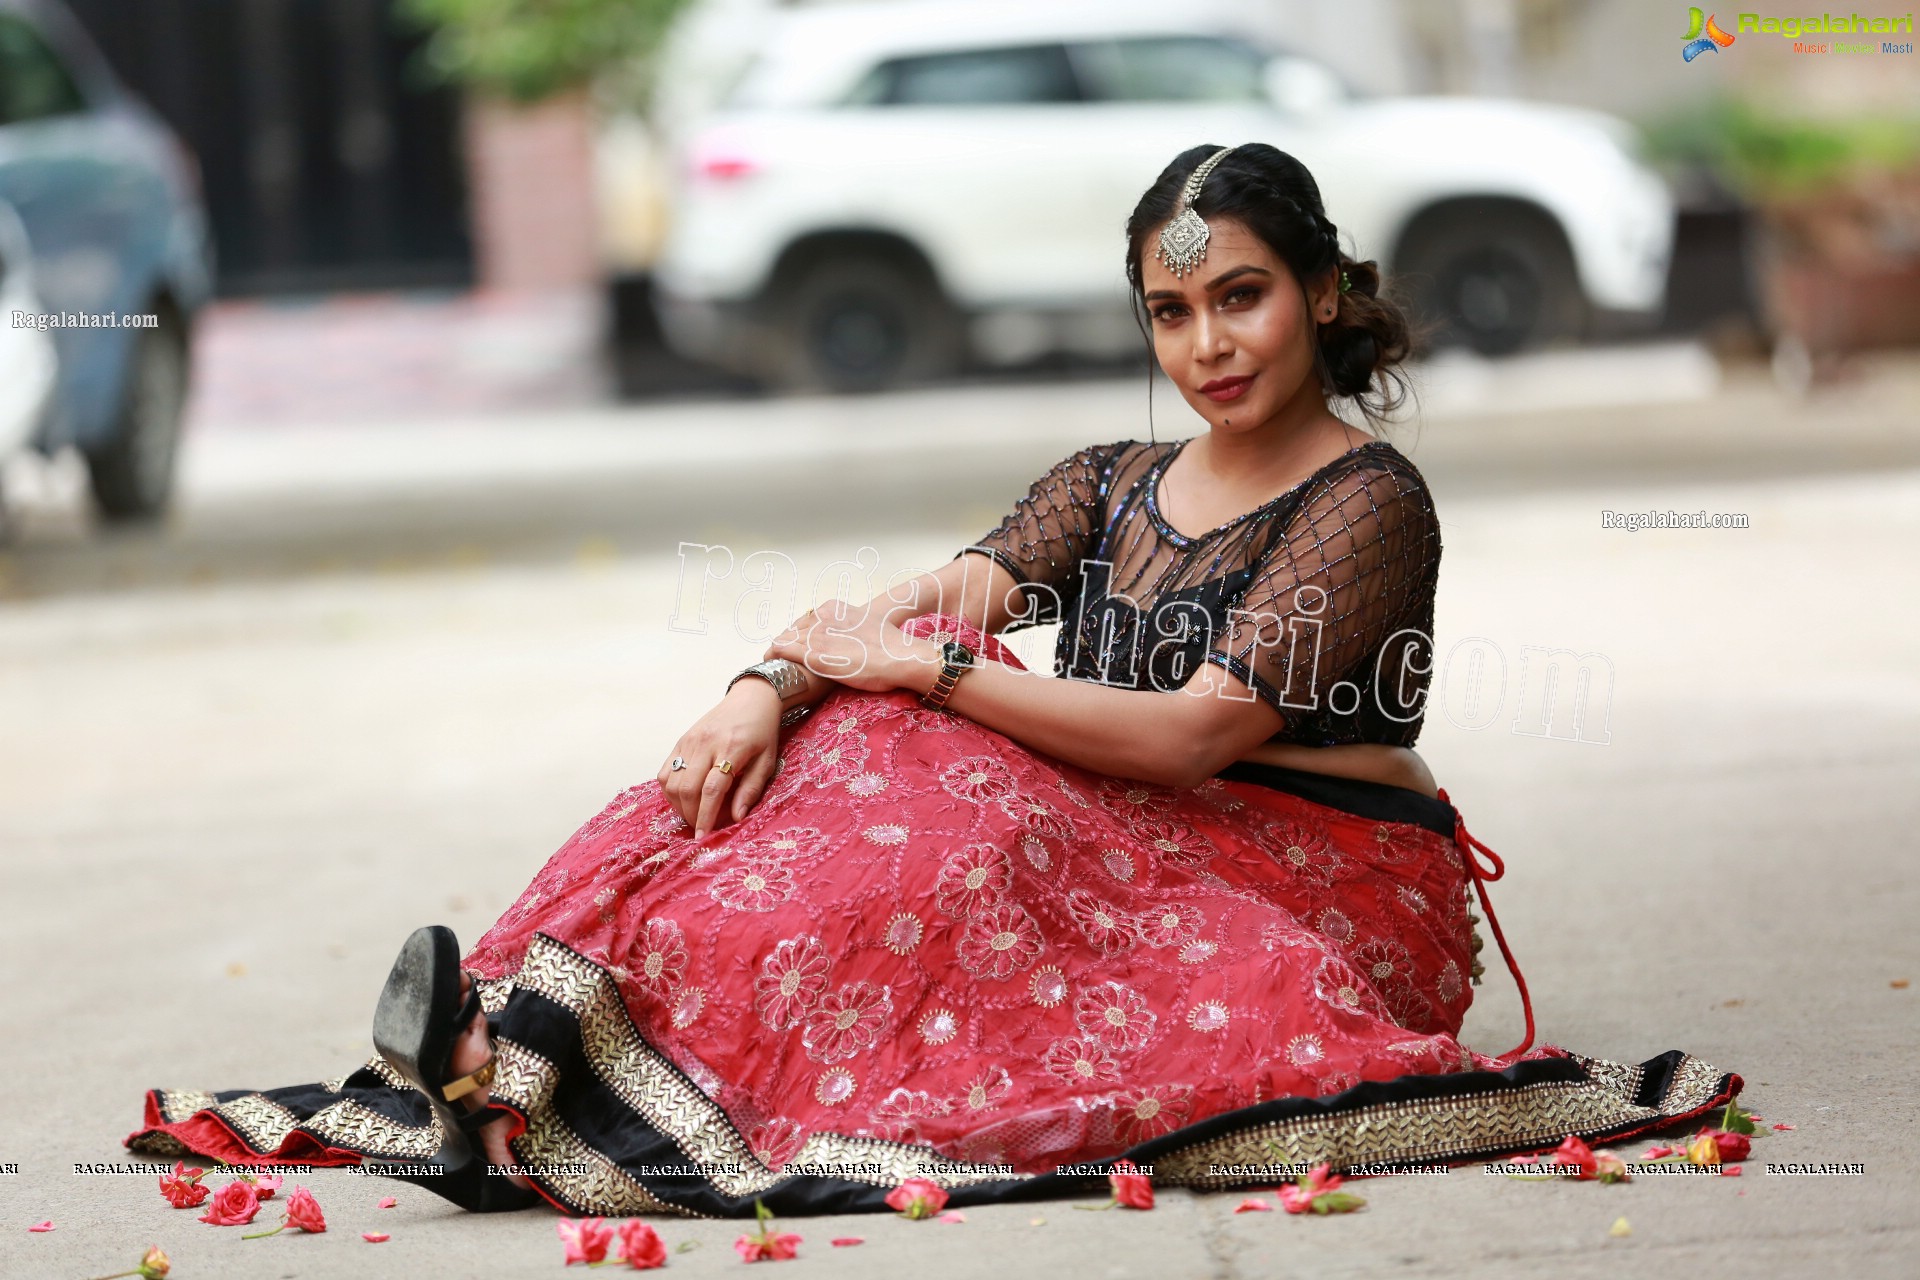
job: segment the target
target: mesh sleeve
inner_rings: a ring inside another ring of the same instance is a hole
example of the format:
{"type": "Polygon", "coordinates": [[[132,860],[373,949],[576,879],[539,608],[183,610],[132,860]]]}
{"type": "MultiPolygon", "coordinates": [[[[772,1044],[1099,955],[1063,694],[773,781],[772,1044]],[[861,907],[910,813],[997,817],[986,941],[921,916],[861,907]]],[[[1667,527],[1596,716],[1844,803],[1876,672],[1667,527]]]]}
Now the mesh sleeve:
{"type": "Polygon", "coordinates": [[[1419,476],[1390,469],[1356,469],[1319,482],[1264,558],[1204,660],[1223,666],[1291,720],[1305,712],[1329,708],[1342,715],[1351,713],[1362,698],[1373,698],[1374,666],[1387,642],[1404,628],[1429,619],[1439,560],[1439,528],[1429,494],[1419,476]]]}
{"type": "Polygon", "coordinates": [[[997,527],[955,556],[974,551],[988,553],[1023,586],[1051,586],[1053,593],[1028,591],[1024,605],[1030,610],[1037,599],[1039,612],[1008,629],[1059,621],[1064,604],[1077,598],[1080,587],[1080,561],[1094,554],[1101,533],[1108,466],[1118,445],[1094,445],[1082,449],[1053,466],[1034,483],[997,527]]]}

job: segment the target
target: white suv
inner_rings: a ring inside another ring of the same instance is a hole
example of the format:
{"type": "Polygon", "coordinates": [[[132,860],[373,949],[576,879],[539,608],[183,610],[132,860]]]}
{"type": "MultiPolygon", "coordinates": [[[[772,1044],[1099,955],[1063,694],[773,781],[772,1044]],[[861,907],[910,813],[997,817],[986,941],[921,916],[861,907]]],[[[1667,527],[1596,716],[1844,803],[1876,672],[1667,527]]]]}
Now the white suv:
{"type": "Polygon", "coordinates": [[[1171,5],[908,2],[785,11],[730,96],[680,147],[673,224],[655,278],[667,340],[682,352],[788,387],[868,388],[1056,351],[1117,355],[1144,345],[1127,307],[1122,226],[1137,199],[1175,153],[1200,143],[1268,142],[1299,157],[1313,173],[1350,254],[1380,261],[1449,340],[1493,354],[1659,317],[1675,217],[1664,183],[1633,157],[1634,132],[1615,117],[1572,108],[1470,98],[1360,98],[1315,60],[1267,50],[1228,30],[1206,29],[1171,5]]]}

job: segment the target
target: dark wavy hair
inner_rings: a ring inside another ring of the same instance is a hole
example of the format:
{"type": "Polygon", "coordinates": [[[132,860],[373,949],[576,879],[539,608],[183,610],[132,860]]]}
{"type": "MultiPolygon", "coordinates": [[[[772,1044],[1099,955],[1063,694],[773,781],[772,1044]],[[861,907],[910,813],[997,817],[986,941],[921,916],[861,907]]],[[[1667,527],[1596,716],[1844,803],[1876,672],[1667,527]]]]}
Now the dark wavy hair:
{"type": "MultiPolygon", "coordinates": [[[[1284,261],[1304,288],[1331,270],[1345,269],[1351,288],[1337,297],[1334,319],[1318,326],[1313,362],[1326,395],[1351,398],[1370,423],[1376,424],[1403,405],[1412,388],[1400,366],[1419,339],[1402,307],[1381,293],[1381,273],[1375,260],[1354,260],[1341,249],[1336,225],[1327,218],[1316,180],[1298,159],[1264,142],[1237,145],[1208,173],[1194,208],[1204,219],[1233,218],[1244,224],[1284,261]]],[[[1175,214],[1182,189],[1193,170],[1220,147],[1208,143],[1181,152],[1142,195],[1127,222],[1127,272],[1135,316],[1152,349],[1150,318],[1144,303],[1143,255],[1155,250],[1147,243],[1153,232],[1175,214]]]]}

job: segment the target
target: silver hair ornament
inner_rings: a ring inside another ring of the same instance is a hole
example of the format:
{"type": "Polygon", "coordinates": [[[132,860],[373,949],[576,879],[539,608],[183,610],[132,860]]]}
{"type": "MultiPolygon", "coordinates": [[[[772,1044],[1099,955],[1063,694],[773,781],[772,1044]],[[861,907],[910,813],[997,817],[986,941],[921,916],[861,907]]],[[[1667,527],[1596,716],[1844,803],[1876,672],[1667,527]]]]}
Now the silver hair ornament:
{"type": "Polygon", "coordinates": [[[1196,167],[1183,187],[1179,210],[1160,232],[1156,255],[1177,279],[1190,273],[1205,256],[1210,233],[1207,224],[1192,208],[1206,178],[1216,164],[1234,148],[1228,147],[1217,151],[1196,167]]]}

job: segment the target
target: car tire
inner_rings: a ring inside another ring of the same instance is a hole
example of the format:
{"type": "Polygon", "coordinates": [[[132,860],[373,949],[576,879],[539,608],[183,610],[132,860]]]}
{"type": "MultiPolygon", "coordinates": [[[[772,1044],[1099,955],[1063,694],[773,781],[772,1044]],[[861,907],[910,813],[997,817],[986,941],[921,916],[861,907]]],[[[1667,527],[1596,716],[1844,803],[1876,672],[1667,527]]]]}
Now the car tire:
{"type": "Polygon", "coordinates": [[[1571,252],[1558,226],[1544,214],[1459,209],[1418,222],[1403,244],[1396,272],[1416,322],[1431,326],[1429,342],[1433,347],[1464,346],[1482,355],[1504,355],[1582,336],[1587,324],[1587,308],[1571,252]]]}
{"type": "Polygon", "coordinates": [[[776,385],[793,390],[872,391],[951,374],[959,370],[964,355],[961,324],[928,272],[878,257],[838,256],[815,262],[795,273],[776,293],[773,303],[777,331],[767,375],[776,385]]]}
{"type": "Polygon", "coordinates": [[[163,311],[157,327],[138,331],[133,341],[115,434],[106,444],[86,452],[92,491],[103,519],[114,523],[148,522],[162,515],[171,501],[188,376],[188,346],[185,332],[175,319],[163,311]]]}

